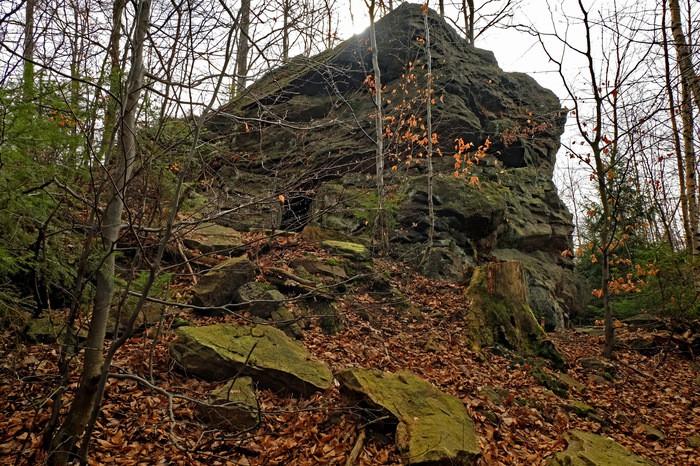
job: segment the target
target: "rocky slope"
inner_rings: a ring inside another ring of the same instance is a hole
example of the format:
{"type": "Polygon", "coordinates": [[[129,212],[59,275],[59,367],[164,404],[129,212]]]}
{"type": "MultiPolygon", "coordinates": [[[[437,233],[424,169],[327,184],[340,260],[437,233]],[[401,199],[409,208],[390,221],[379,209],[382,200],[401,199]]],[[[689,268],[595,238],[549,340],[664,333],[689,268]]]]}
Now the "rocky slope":
{"type": "MultiPolygon", "coordinates": [[[[429,14],[434,90],[433,122],[441,157],[437,157],[434,183],[437,241],[428,261],[421,261],[428,230],[426,169],[423,150],[426,80],[423,17],[419,5],[404,4],[376,23],[385,100],[383,108],[386,119],[387,209],[390,217],[391,255],[419,267],[428,276],[467,282],[475,266],[488,261],[515,260],[522,262],[528,280],[528,303],[549,328],[562,327],[580,302],[570,260],[561,253],[571,248],[572,219],[551,180],[566,114],[555,95],[524,74],[503,72],[490,52],[471,47],[432,10],[429,14]],[[454,177],[454,153],[470,156],[475,151],[459,150],[460,141],[475,148],[489,140],[487,150],[462,176],[454,177]]],[[[371,92],[371,54],[365,32],[315,57],[296,57],[249,87],[244,94],[214,113],[209,120],[209,137],[227,140],[232,151],[212,161],[221,189],[220,208],[236,208],[235,213],[222,217],[220,222],[239,229],[265,228],[307,231],[315,236],[370,244],[377,202],[372,176],[374,169],[373,119],[374,107],[371,92]]]]}

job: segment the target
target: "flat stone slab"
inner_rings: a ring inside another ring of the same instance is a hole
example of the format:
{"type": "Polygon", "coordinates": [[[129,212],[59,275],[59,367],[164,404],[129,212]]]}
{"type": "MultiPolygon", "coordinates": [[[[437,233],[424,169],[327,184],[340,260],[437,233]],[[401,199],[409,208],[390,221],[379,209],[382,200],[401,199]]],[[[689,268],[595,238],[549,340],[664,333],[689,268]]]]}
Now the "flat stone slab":
{"type": "Polygon", "coordinates": [[[653,466],[653,463],[634,454],[610,438],[579,430],[571,430],[564,435],[569,445],[566,450],[558,453],[547,463],[550,466],[653,466]]]}
{"type": "Polygon", "coordinates": [[[362,244],[343,241],[329,240],[324,240],[321,244],[325,249],[336,255],[349,258],[355,260],[364,261],[369,260],[370,257],[369,250],[362,244]]]}
{"type": "Polygon", "coordinates": [[[184,236],[183,242],[189,249],[196,249],[203,253],[218,253],[232,255],[236,255],[243,251],[244,242],[239,232],[233,229],[213,223],[203,223],[195,227],[184,236]]]}
{"type": "Polygon", "coordinates": [[[461,401],[456,397],[443,393],[428,382],[407,371],[392,373],[369,369],[352,368],[341,372],[336,376],[344,389],[365,399],[372,405],[379,406],[398,420],[396,435],[396,443],[407,464],[449,464],[470,465],[475,464],[481,453],[473,422],[461,401]]]}
{"type": "Polygon", "coordinates": [[[172,356],[186,372],[208,380],[224,380],[240,375],[249,376],[260,385],[274,390],[295,392],[304,395],[330,388],[333,382],[333,376],[326,364],[312,357],[302,345],[288,337],[284,332],[268,325],[241,326],[234,324],[217,324],[198,327],[181,327],[176,330],[177,339],[171,344],[170,351],[172,356]]]}

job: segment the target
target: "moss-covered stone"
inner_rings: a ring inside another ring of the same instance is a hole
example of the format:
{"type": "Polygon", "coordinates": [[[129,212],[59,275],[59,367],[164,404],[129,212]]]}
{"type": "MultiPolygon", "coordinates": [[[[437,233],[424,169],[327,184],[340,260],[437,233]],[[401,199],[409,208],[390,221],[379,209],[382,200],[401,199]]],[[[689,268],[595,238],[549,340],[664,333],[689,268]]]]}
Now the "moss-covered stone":
{"type": "Polygon", "coordinates": [[[290,265],[301,273],[304,273],[309,275],[318,277],[325,281],[340,281],[348,278],[344,265],[346,259],[340,258],[332,258],[324,259],[314,256],[305,256],[293,260],[290,265]]]}
{"type": "Polygon", "coordinates": [[[293,338],[298,339],[302,338],[303,332],[297,321],[296,317],[290,310],[283,306],[281,306],[272,312],[270,316],[271,320],[275,323],[277,327],[284,331],[287,335],[293,338]]]}
{"type": "Polygon", "coordinates": [[[480,455],[480,450],[473,422],[467,413],[463,404],[458,398],[445,394],[426,381],[407,371],[391,373],[374,370],[354,368],[343,371],[336,376],[344,389],[363,398],[371,406],[378,407],[387,412],[398,421],[396,436],[397,445],[407,464],[475,464],[480,455]]]}
{"type": "Polygon", "coordinates": [[[212,223],[204,223],[195,226],[191,231],[187,231],[183,239],[183,243],[189,248],[198,250],[202,253],[211,253],[215,252],[220,254],[235,255],[240,254],[243,249],[244,243],[240,233],[231,228],[212,223]]]}
{"type": "Polygon", "coordinates": [[[534,368],[531,373],[532,375],[539,384],[550,390],[559,397],[566,398],[569,396],[569,386],[558,379],[558,377],[542,368],[534,368]]]}
{"type": "Polygon", "coordinates": [[[280,330],[267,325],[243,326],[232,324],[219,324],[199,327],[181,327],[176,330],[177,339],[171,344],[170,351],[176,362],[187,372],[208,380],[224,380],[239,374],[250,376],[261,385],[277,390],[289,390],[297,393],[306,394],[331,387],[333,378],[331,372],[324,363],[313,358],[303,346],[292,340],[280,330]]]}
{"type": "Polygon", "coordinates": [[[248,305],[246,306],[254,316],[264,318],[270,318],[271,314],[282,306],[285,300],[284,295],[278,291],[275,287],[267,283],[259,282],[249,282],[241,286],[236,293],[238,303],[248,305]]]}
{"type": "Polygon", "coordinates": [[[29,319],[25,325],[24,334],[29,341],[36,343],[50,343],[55,342],[58,338],[65,330],[65,321],[62,320],[58,321],[48,316],[44,316],[36,319],[29,319]]]}
{"type": "Polygon", "coordinates": [[[27,318],[23,333],[25,338],[32,343],[52,343],[61,340],[63,344],[76,344],[78,341],[83,340],[87,337],[87,328],[82,327],[77,329],[77,335],[73,335],[72,341],[67,341],[69,336],[64,312],[47,312],[39,318],[27,318]]]}
{"type": "Polygon", "coordinates": [[[260,417],[259,409],[251,377],[239,377],[224,384],[211,391],[208,397],[208,405],[198,405],[198,415],[209,425],[232,432],[238,432],[254,428],[259,423],[260,417]]]}
{"type": "Polygon", "coordinates": [[[617,373],[617,368],[613,363],[594,357],[586,357],[578,360],[578,363],[585,369],[609,380],[613,380],[617,373]]]}
{"type": "Polygon", "coordinates": [[[571,430],[565,435],[568,445],[565,451],[557,453],[548,463],[549,466],[651,466],[655,463],[653,463],[632,453],[613,440],[599,435],[577,430],[571,430]]]}
{"type": "Polygon", "coordinates": [[[479,396],[488,400],[492,403],[496,405],[502,405],[510,396],[509,391],[505,389],[491,386],[482,386],[478,392],[479,396]]]}
{"type": "Polygon", "coordinates": [[[244,284],[251,281],[255,278],[255,265],[245,256],[231,258],[219,264],[200,277],[199,281],[193,290],[192,304],[203,307],[217,307],[232,303],[235,301],[237,291],[244,284]]]}
{"type": "Polygon", "coordinates": [[[595,409],[591,406],[585,403],[578,400],[572,400],[567,403],[566,408],[581,417],[586,417],[590,414],[594,413],[595,409]]]}
{"type": "Polygon", "coordinates": [[[575,379],[569,375],[559,372],[555,372],[554,375],[558,380],[561,383],[567,387],[570,392],[574,392],[581,393],[585,391],[586,387],[575,379]]]}
{"type": "Polygon", "coordinates": [[[370,257],[369,250],[362,244],[343,241],[327,240],[320,244],[331,252],[338,255],[361,261],[367,261],[370,257]]]}

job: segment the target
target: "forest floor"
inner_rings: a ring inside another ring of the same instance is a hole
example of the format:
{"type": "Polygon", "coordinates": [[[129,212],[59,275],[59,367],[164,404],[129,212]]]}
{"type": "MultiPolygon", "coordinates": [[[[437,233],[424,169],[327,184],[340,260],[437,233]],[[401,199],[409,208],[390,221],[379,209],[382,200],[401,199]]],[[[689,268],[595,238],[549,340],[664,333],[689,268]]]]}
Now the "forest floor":
{"type": "MultiPolygon", "coordinates": [[[[545,464],[548,456],[565,448],[564,432],[574,428],[607,435],[636,453],[661,465],[700,465],[700,449],[689,447],[687,438],[700,434],[700,381],[698,364],[670,350],[648,357],[633,351],[619,350],[616,355],[616,376],[610,380],[592,374],[579,363],[582,358],[599,356],[603,337],[573,330],[549,335],[570,364],[568,375],[581,385],[560,397],[542,386],[533,375],[537,372],[531,362],[499,349],[476,351],[467,343],[459,316],[464,309],[463,286],[419,277],[400,265],[387,260],[375,265],[390,273],[392,282],[420,311],[420,315],[401,313],[385,298],[359,288],[340,297],[337,303],[345,328],[331,337],[313,325],[304,332],[303,342],[310,352],[336,370],[349,366],[371,367],[390,371],[408,369],[462,400],[476,424],[483,454],[480,465],[545,464]],[[569,407],[574,399],[594,407],[594,415],[578,415],[569,407]],[[663,432],[661,439],[650,436],[643,423],[663,432]]],[[[367,465],[400,463],[391,429],[381,430],[358,415],[358,409],[336,389],[301,399],[259,390],[262,423],[256,430],[236,435],[209,428],[198,422],[194,403],[179,395],[203,400],[215,384],[188,377],[175,369],[167,350],[174,333],[168,329],[156,340],[153,331],[130,339],[114,359],[113,374],[134,374],[158,387],[158,391],[133,378],[111,377],[92,443],[91,464],[121,464],[294,465],[345,464],[360,430],[366,427],[367,439],[358,461],[367,465]]],[[[28,344],[6,330],[0,341],[0,464],[42,464],[41,433],[50,415],[48,399],[56,387],[58,346],[47,344],[28,344]]],[[[183,317],[195,325],[241,320],[241,316],[201,317],[185,309],[169,309],[166,324],[183,317]]],[[[260,259],[261,264],[282,264],[300,251],[290,248],[277,250],[260,259]]],[[[634,331],[623,327],[618,330],[622,340],[634,331]]],[[[75,387],[78,379],[72,379],[70,389],[75,387]]]]}

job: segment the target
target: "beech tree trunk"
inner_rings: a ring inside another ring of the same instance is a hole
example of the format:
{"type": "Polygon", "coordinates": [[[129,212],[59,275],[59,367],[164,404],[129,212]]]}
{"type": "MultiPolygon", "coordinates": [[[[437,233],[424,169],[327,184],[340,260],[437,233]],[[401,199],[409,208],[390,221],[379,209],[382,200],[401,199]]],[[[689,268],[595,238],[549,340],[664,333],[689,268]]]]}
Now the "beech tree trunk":
{"type": "Polygon", "coordinates": [[[700,84],[692,62],[692,53],[686,41],[682,26],[679,0],[669,0],[669,8],[671,16],[671,29],[674,40],[681,78],[681,117],[683,126],[682,133],[685,156],[685,184],[688,207],[689,235],[688,242],[688,249],[694,254],[698,253],[697,237],[698,229],[698,199],[696,176],[696,160],[693,137],[693,101],[698,109],[700,109],[700,84]]]}
{"type": "Polygon", "coordinates": [[[290,16],[290,0],[282,0],[283,29],[282,32],[282,60],[285,64],[289,58],[289,38],[290,16]]]}
{"type": "Polygon", "coordinates": [[[426,93],[426,122],[428,143],[427,144],[428,180],[428,206],[429,220],[428,247],[427,249],[428,253],[432,249],[435,229],[435,219],[433,193],[433,180],[434,174],[432,157],[433,153],[432,128],[432,108],[433,88],[432,61],[429,20],[428,19],[429,11],[426,7],[424,11],[425,45],[426,51],[427,72],[426,93]]]}
{"type": "Polygon", "coordinates": [[[144,43],[149,25],[150,9],[150,0],[139,0],[135,20],[136,24],[133,32],[131,67],[127,83],[127,93],[123,108],[120,131],[121,156],[114,160],[114,170],[108,203],[103,215],[101,224],[102,246],[105,257],[95,276],[95,295],[90,326],[86,342],[83,371],[79,388],[63,424],[57,433],[51,445],[50,463],[58,465],[66,464],[75,450],[75,445],[84,432],[90,415],[94,408],[104,361],[104,342],[114,287],[115,256],[114,251],[119,235],[121,227],[124,194],[131,179],[136,157],[136,119],[140,97],[142,91],[144,74],[143,53],[144,43]]]}
{"type": "Polygon", "coordinates": [[[25,10],[24,40],[23,55],[23,98],[25,102],[31,101],[34,97],[34,64],[32,63],[35,45],[34,40],[34,16],[36,5],[36,0],[27,0],[25,10]]]}
{"type": "Polygon", "coordinates": [[[375,124],[376,133],[376,180],[378,200],[378,209],[375,221],[375,226],[378,243],[378,249],[381,253],[386,250],[388,246],[388,235],[384,207],[384,185],[383,128],[382,93],[382,87],[381,72],[378,59],[378,50],[375,25],[376,0],[371,0],[368,4],[370,23],[369,31],[374,79],[375,124]]]}
{"type": "Polygon", "coordinates": [[[669,7],[671,15],[671,28],[677,52],[678,59],[682,77],[689,89],[696,107],[700,110],[700,82],[693,66],[692,59],[692,52],[688,46],[685,37],[682,27],[680,9],[678,0],[669,0],[669,7]]]}
{"type": "Polygon", "coordinates": [[[474,0],[462,0],[462,9],[464,17],[464,26],[465,36],[469,44],[473,46],[474,44],[474,19],[475,11],[474,0]]]}
{"type": "Polygon", "coordinates": [[[126,0],[115,0],[113,4],[112,15],[112,27],[108,49],[110,63],[109,80],[109,89],[110,95],[105,108],[103,136],[100,149],[100,156],[106,161],[115,136],[115,128],[117,117],[117,106],[118,102],[112,96],[119,97],[121,93],[122,73],[120,62],[121,22],[122,17],[126,4],[126,0]]]}
{"type": "Polygon", "coordinates": [[[675,96],[671,81],[671,72],[669,48],[669,42],[666,29],[666,14],[667,2],[664,0],[662,4],[662,37],[664,53],[665,77],[665,88],[669,102],[669,109],[674,147],[676,158],[679,182],[680,204],[687,250],[692,252],[693,248],[694,236],[692,231],[689,213],[684,161],[683,152],[680,139],[680,133],[677,122],[675,96]]]}
{"type": "Polygon", "coordinates": [[[248,70],[248,58],[250,46],[249,39],[251,5],[250,0],[242,0],[239,27],[239,32],[238,45],[236,59],[236,83],[234,91],[235,96],[239,95],[245,90],[248,70]]]}

